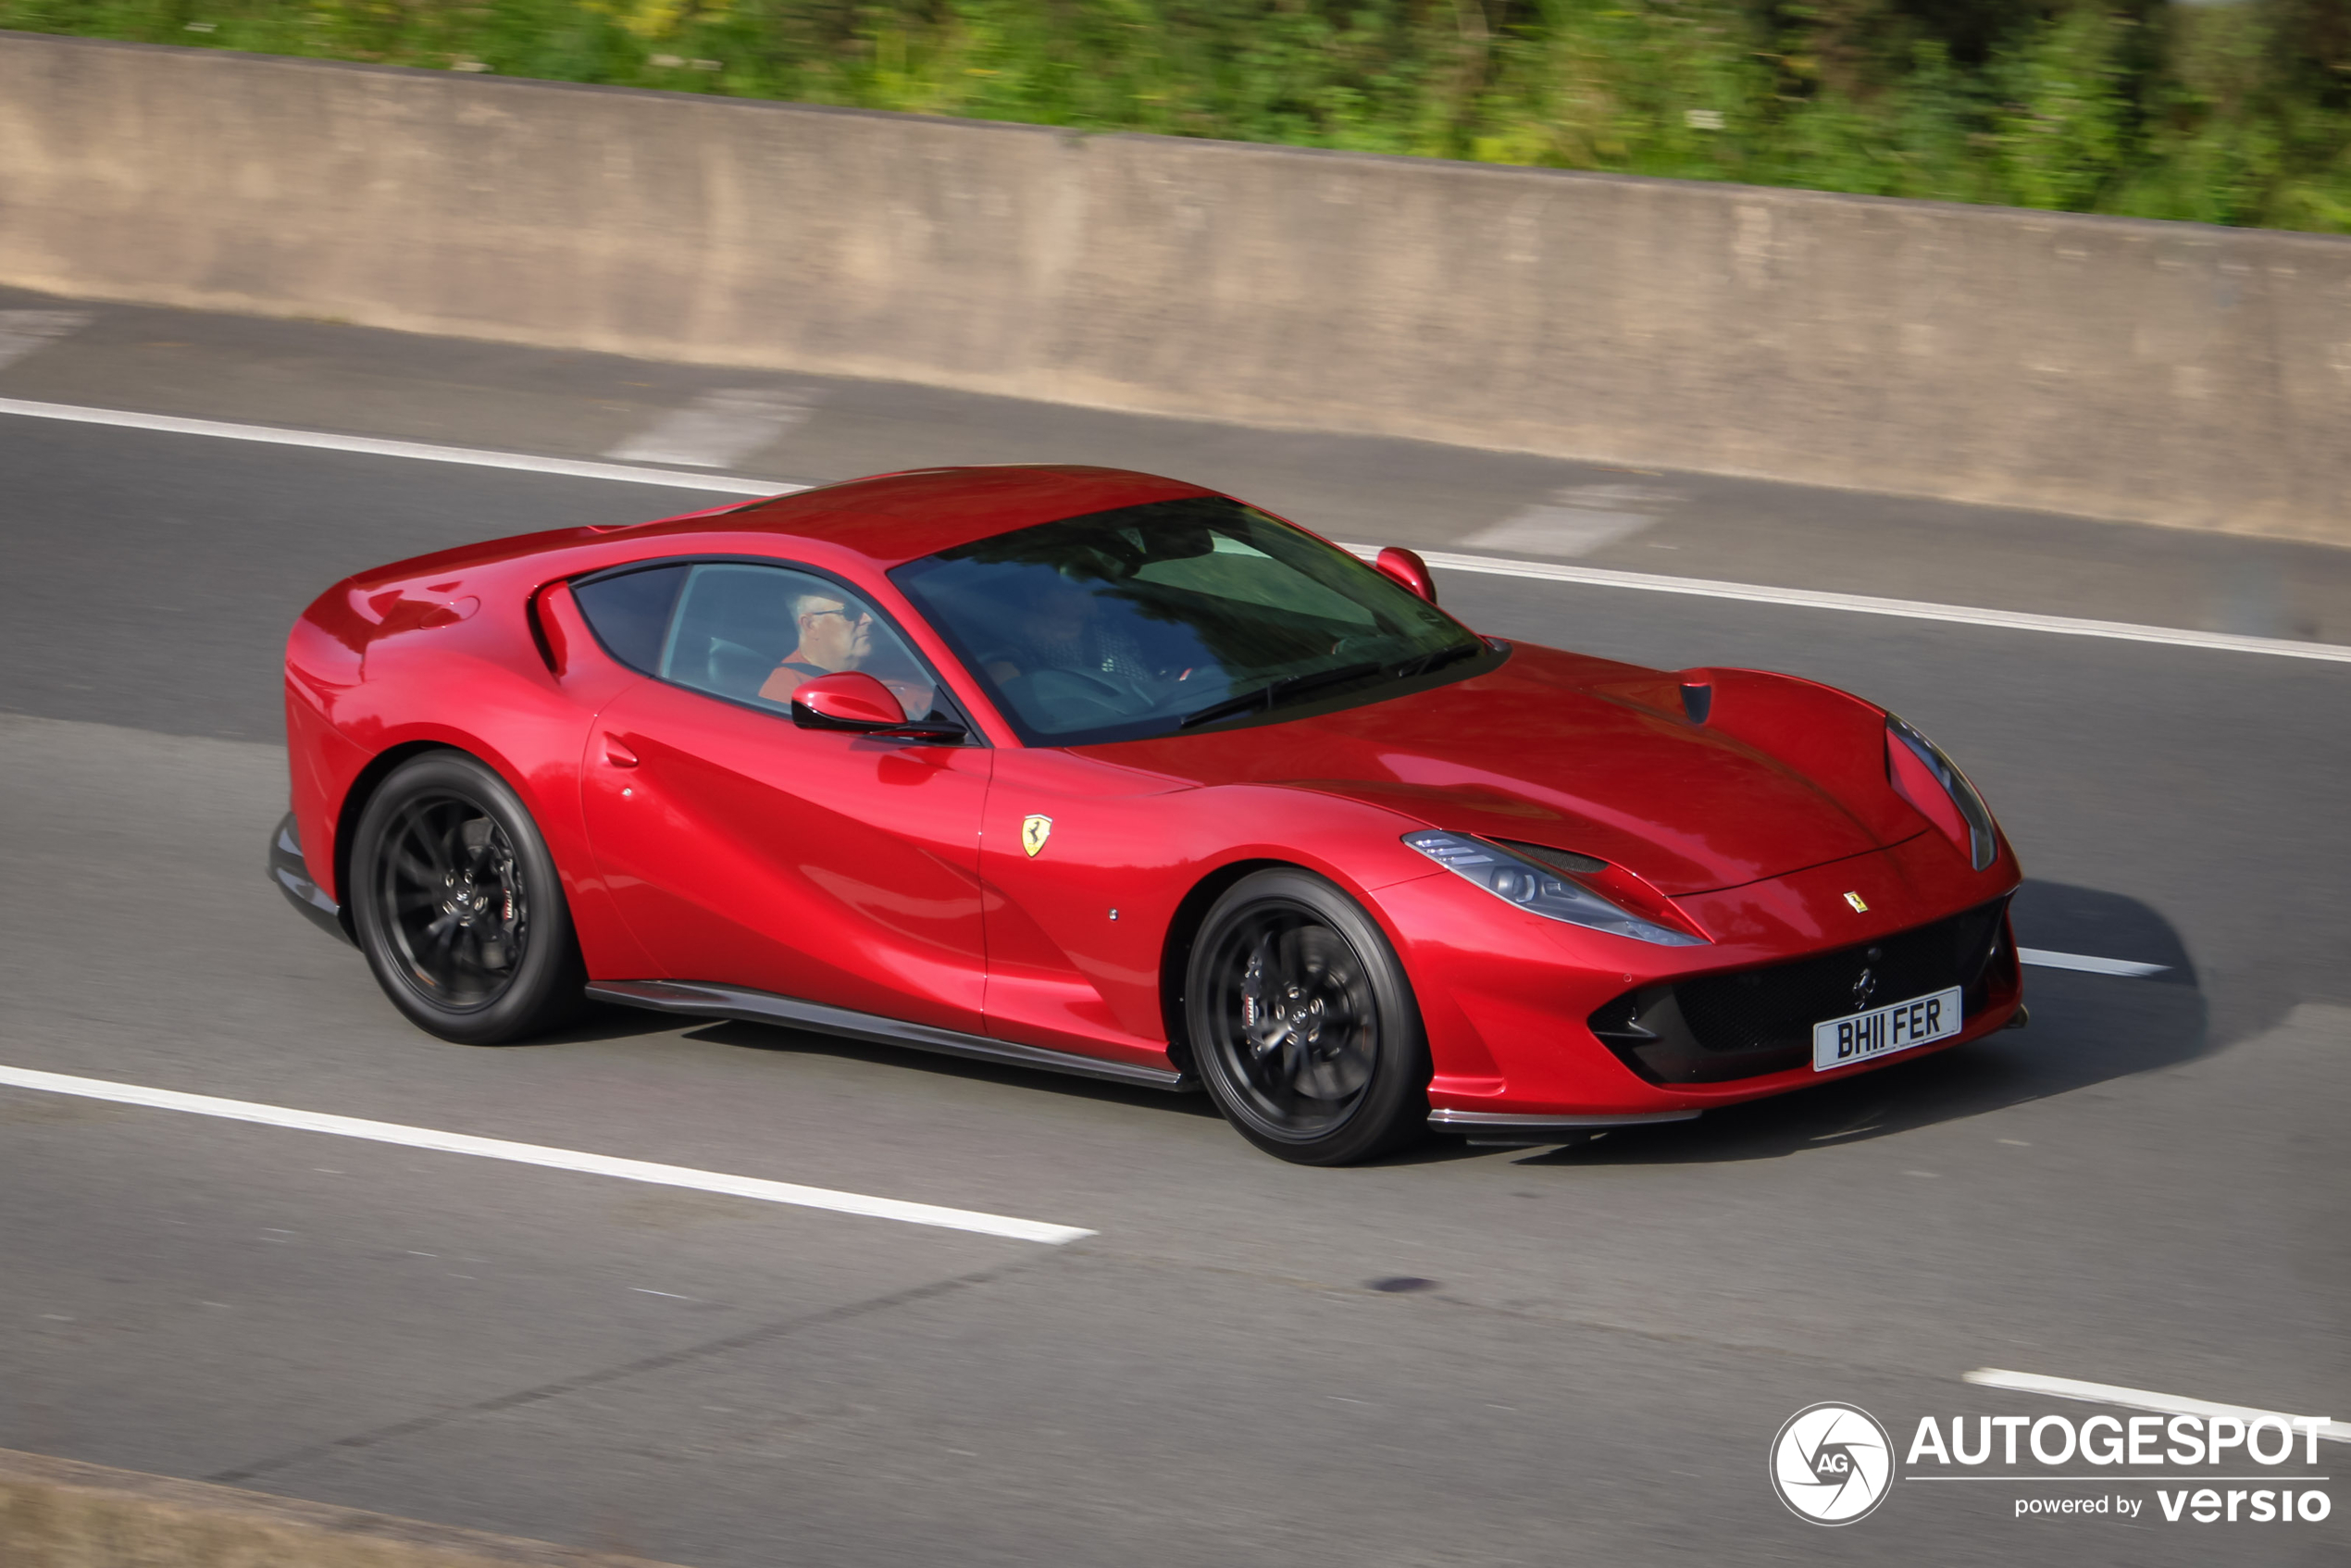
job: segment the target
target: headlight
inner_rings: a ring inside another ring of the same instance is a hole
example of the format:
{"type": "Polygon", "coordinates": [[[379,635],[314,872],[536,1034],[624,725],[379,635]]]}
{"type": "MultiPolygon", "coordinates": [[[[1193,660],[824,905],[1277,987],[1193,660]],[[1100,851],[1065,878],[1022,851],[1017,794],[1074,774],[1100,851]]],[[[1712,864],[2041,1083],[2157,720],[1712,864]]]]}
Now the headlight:
{"type": "Polygon", "coordinates": [[[1673,946],[1705,945],[1705,939],[1647,921],[1558,874],[1484,840],[1465,835],[1439,830],[1424,830],[1403,835],[1402,842],[1515,907],[1559,921],[1655,944],[1673,946]]]}
{"type": "Polygon", "coordinates": [[[1894,788],[1970,854],[1972,867],[1980,871],[1991,865],[1997,853],[1997,840],[1990,812],[1979,793],[1941,750],[1910,725],[1889,714],[1887,717],[1887,772],[1894,788]]]}

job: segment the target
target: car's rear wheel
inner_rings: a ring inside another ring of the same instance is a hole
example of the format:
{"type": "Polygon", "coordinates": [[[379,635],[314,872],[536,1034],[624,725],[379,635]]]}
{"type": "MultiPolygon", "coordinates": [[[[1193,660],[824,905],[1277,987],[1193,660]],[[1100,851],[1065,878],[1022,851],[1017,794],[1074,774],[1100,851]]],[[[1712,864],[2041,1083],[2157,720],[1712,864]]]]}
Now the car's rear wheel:
{"type": "Polygon", "coordinates": [[[442,1039],[468,1044],[499,1044],[544,1031],[571,1018],[582,1005],[583,966],[553,858],[518,797],[492,769],[462,753],[437,750],[398,765],[369,800],[355,828],[351,857],[351,912],[359,944],[386,995],[414,1023],[442,1039]]]}
{"type": "Polygon", "coordinates": [[[1185,1014],[1195,1068],[1220,1109],[1246,1139],[1271,1154],[1302,1164],[1341,1164],[1367,1159],[1418,1139],[1425,1131],[1430,1065],[1418,1011],[1401,966],[1376,924],[1332,883],[1303,871],[1281,868],[1254,873],[1234,885],[1212,906],[1194,945],[1188,970],[1185,1014]]]}

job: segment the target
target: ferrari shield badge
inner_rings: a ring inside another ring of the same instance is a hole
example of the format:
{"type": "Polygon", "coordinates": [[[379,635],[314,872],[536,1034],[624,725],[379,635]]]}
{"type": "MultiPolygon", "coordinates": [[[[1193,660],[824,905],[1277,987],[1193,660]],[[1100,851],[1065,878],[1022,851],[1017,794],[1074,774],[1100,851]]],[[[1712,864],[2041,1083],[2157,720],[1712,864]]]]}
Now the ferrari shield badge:
{"type": "Polygon", "coordinates": [[[1856,891],[1847,891],[1843,895],[1845,900],[1856,913],[1867,913],[1868,907],[1866,902],[1856,891]]]}
{"type": "Polygon", "coordinates": [[[1030,815],[1024,819],[1021,831],[1021,841],[1026,854],[1033,858],[1044,848],[1051,830],[1052,823],[1051,817],[1040,815],[1030,815]]]}

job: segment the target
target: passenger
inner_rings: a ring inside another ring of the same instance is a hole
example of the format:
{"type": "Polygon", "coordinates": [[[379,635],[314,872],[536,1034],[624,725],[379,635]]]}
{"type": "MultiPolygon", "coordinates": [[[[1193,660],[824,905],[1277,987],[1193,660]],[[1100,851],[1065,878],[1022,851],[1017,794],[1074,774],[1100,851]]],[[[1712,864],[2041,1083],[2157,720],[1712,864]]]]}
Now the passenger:
{"type": "Polygon", "coordinates": [[[1058,571],[1032,589],[1026,623],[1020,629],[1020,657],[995,659],[987,667],[999,682],[1048,668],[1137,680],[1151,674],[1140,646],[1126,629],[1104,616],[1092,588],[1058,571]]]}
{"type": "Polygon", "coordinates": [[[795,596],[791,605],[799,642],[768,677],[758,691],[761,700],[788,704],[792,691],[805,680],[825,674],[858,669],[873,652],[874,616],[862,604],[852,609],[843,597],[811,591],[795,596]]]}

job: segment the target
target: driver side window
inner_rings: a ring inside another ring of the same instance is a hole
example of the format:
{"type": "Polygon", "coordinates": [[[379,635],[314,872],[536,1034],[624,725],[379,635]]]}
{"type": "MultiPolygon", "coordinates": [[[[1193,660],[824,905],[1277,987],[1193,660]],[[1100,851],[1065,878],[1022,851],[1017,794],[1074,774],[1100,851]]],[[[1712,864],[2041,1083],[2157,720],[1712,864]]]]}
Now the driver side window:
{"type": "Polygon", "coordinates": [[[583,584],[575,591],[581,611],[616,657],[663,680],[741,703],[789,713],[792,691],[815,677],[853,669],[873,675],[890,690],[910,717],[923,718],[946,701],[918,657],[865,600],[839,583],[802,571],[742,562],[673,563],[583,584]]]}

